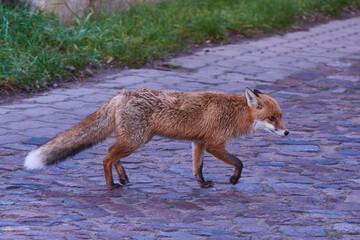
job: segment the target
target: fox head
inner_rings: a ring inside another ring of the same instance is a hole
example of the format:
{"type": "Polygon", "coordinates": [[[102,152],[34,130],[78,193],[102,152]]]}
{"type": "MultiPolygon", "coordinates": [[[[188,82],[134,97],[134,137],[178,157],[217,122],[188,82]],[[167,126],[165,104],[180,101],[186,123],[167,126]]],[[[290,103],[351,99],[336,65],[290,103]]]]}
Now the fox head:
{"type": "Polygon", "coordinates": [[[246,87],[245,96],[246,94],[247,103],[251,110],[252,115],[254,119],[253,131],[260,130],[265,130],[269,132],[273,133],[279,136],[287,136],[289,133],[286,127],[282,121],[282,115],[281,110],[276,100],[269,96],[263,93],[256,89],[253,91],[246,87]]]}

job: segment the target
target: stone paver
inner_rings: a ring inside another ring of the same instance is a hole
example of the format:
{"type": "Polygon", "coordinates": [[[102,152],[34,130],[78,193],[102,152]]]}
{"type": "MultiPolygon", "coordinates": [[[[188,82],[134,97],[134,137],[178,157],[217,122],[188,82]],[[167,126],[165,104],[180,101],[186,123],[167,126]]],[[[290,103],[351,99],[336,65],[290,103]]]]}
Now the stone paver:
{"type": "Polygon", "coordinates": [[[334,22],[312,28],[305,32],[296,32],[264,39],[200,50],[192,55],[171,60],[169,64],[180,66],[173,70],[145,69],[127,70],[117,74],[105,77],[103,82],[72,89],[58,89],[37,97],[26,99],[18,104],[0,106],[0,239],[7,239],[360,239],[360,47],[360,17],[334,22]],[[233,169],[208,154],[205,155],[204,175],[216,183],[212,189],[201,189],[192,175],[191,146],[189,142],[156,137],[123,161],[131,182],[118,190],[108,191],[103,177],[102,160],[113,140],[113,136],[57,165],[42,170],[23,171],[23,162],[27,152],[62,131],[70,127],[95,110],[121,89],[132,89],[148,87],[186,91],[198,91],[211,90],[242,94],[247,86],[260,89],[276,98],[283,109],[283,117],[291,134],[286,139],[262,133],[232,141],[227,148],[245,162],[242,178],[236,186],[227,183],[233,169]]]}

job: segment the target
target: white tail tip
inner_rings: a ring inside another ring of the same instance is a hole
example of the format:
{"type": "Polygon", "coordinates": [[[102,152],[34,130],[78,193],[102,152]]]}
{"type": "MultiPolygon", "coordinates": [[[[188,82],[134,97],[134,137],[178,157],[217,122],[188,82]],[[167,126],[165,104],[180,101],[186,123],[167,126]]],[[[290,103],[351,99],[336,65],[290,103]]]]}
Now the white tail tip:
{"type": "Polygon", "coordinates": [[[45,165],[43,162],[41,155],[41,153],[39,149],[36,150],[32,151],[27,155],[27,156],[25,159],[24,165],[26,169],[39,169],[44,167],[45,165]]]}

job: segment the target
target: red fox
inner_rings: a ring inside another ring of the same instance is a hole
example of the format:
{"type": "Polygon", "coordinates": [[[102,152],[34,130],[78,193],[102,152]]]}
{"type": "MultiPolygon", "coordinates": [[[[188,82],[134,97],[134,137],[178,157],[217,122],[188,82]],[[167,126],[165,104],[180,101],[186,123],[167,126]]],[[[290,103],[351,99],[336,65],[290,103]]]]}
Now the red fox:
{"type": "Polygon", "coordinates": [[[193,172],[200,186],[206,188],[214,185],[213,181],[206,181],[203,176],[202,171],[205,150],[217,158],[235,167],[235,171],[230,180],[231,184],[236,184],[240,178],[243,167],[242,162],[236,157],[228,152],[225,146],[227,141],[235,137],[248,134],[256,130],[265,130],[280,136],[287,136],[289,133],[281,119],[282,115],[280,108],[276,100],[258,90],[253,91],[247,88],[244,95],[228,94],[213,92],[186,92],[162,91],[151,89],[145,89],[120,92],[92,114],[70,129],[62,133],[28,154],[24,164],[27,169],[35,169],[54,164],[108,137],[114,130],[116,134],[116,143],[108,149],[108,154],[103,160],[104,173],[107,186],[109,190],[122,186],[114,183],[112,175],[112,167],[114,166],[118,174],[120,183],[125,184],[129,182],[127,175],[121,163],[121,159],[126,157],[148,141],[152,136],[157,135],[171,138],[191,140],[193,149],[193,172]]]}

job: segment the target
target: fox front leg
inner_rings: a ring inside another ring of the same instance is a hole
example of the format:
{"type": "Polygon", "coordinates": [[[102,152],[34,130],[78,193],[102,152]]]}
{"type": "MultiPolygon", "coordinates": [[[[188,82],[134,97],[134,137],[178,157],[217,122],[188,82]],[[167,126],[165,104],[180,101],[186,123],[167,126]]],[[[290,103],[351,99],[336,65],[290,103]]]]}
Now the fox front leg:
{"type": "Polygon", "coordinates": [[[224,145],[206,145],[206,150],[211,154],[220,160],[231,165],[235,167],[235,171],[233,175],[230,178],[230,182],[234,185],[236,184],[241,176],[241,174],[243,167],[243,163],[236,157],[228,152],[224,145]]]}
{"type": "Polygon", "coordinates": [[[200,187],[205,188],[211,187],[215,184],[214,183],[213,181],[205,181],[202,172],[203,165],[204,155],[205,144],[201,142],[194,142],[192,143],[193,151],[193,172],[200,186],[200,187]]]}

